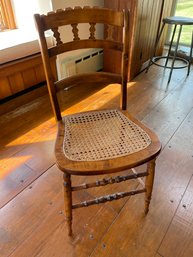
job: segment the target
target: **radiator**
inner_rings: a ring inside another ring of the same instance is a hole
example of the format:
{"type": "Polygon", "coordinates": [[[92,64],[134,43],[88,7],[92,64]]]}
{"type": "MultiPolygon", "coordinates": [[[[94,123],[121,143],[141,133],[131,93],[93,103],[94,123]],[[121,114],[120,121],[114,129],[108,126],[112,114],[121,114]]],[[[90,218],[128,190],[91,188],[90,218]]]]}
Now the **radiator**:
{"type": "Polygon", "coordinates": [[[82,73],[86,72],[90,72],[99,71],[103,69],[103,50],[99,49],[93,49],[95,50],[90,50],[84,53],[83,55],[73,56],[73,58],[69,57],[62,60],[60,60],[60,72],[61,77],[68,77],[73,75],[82,73]]]}

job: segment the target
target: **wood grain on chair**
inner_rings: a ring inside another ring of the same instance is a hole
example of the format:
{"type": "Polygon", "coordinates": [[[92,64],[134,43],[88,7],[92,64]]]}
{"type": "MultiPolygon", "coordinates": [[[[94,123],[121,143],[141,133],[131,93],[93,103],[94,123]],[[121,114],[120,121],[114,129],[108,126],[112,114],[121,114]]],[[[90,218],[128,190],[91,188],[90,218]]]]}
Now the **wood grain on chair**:
{"type": "Polygon", "coordinates": [[[39,33],[40,45],[50,98],[54,114],[58,123],[58,135],[56,141],[55,150],[56,162],[59,168],[64,174],[64,192],[65,212],[68,228],[68,234],[72,236],[72,210],[78,208],[120,199],[121,198],[136,194],[145,193],[145,213],[148,212],[152,193],[155,167],[155,161],[161,149],[161,145],[156,135],[149,129],[127,112],[127,88],[129,57],[130,52],[129,45],[129,11],[115,11],[103,8],[75,7],[74,9],[68,8],[64,10],[60,10],[43,15],[36,14],[35,17],[36,26],[39,33]],[[104,81],[104,84],[117,82],[121,87],[121,110],[98,110],[62,117],[60,108],[57,97],[57,91],[73,84],[79,84],[85,81],[90,81],[96,84],[99,81],[104,81]],[[50,58],[66,52],[85,48],[95,48],[112,49],[122,53],[121,68],[121,74],[115,74],[104,72],[100,72],[77,75],[59,80],[55,80],[52,73],[50,65],[50,58]],[[79,203],[73,204],[72,192],[79,190],[86,190],[87,188],[105,186],[109,184],[122,183],[132,179],[138,180],[141,186],[128,192],[117,192],[104,196],[79,203]],[[71,180],[71,176],[81,175],[82,176],[88,176],[114,173],[130,169],[134,173],[124,176],[119,176],[107,178],[90,183],[73,186],[71,180]],[[60,26],[71,26],[71,30],[73,35],[73,40],[69,42],[63,42],[59,30],[60,26]],[[51,29],[57,45],[48,49],[46,42],[44,32],[51,29]],[[79,33],[79,23],[89,23],[89,38],[85,38],[81,39],[79,33]],[[97,23],[104,24],[104,29],[105,39],[100,39],[96,38],[97,23]],[[118,27],[122,30],[122,41],[117,41],[113,39],[113,30],[118,27]],[[147,164],[147,168],[145,172],[137,173],[134,168],[143,164],[147,164]],[[144,183],[141,177],[145,177],[146,181],[144,183]],[[66,152],[66,144],[68,148],[66,152]]]}

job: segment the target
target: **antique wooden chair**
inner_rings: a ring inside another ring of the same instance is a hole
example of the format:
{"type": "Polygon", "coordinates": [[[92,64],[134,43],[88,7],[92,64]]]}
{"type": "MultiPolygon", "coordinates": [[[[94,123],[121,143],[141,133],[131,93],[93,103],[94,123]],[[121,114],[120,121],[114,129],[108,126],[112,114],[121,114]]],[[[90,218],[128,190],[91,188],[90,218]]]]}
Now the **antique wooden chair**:
{"type": "Polygon", "coordinates": [[[49,13],[46,15],[35,14],[35,21],[39,36],[39,40],[51,103],[58,125],[58,135],[56,141],[55,150],[56,162],[59,168],[64,173],[64,190],[65,212],[68,228],[69,235],[72,235],[72,209],[98,204],[145,192],[145,213],[148,213],[152,190],[154,177],[155,161],[161,149],[161,145],[156,135],[148,128],[132,116],[126,111],[127,101],[127,80],[129,56],[129,11],[115,11],[102,8],[76,7],[49,13]],[[121,84],[121,108],[113,110],[98,110],[69,115],[62,118],[57,96],[57,91],[77,82],[83,83],[88,82],[115,82],[121,84]],[[55,81],[50,66],[50,58],[54,57],[65,52],[85,48],[95,48],[112,49],[120,52],[122,57],[121,64],[121,74],[115,74],[104,72],[99,72],[83,74],[78,74],[70,77],[55,81]],[[132,179],[138,179],[141,183],[143,187],[127,192],[120,192],[76,204],[72,204],[72,191],[103,186],[110,184],[123,182],[132,179]],[[134,172],[124,176],[118,176],[99,180],[95,182],[76,186],[71,186],[71,175],[89,176],[94,175],[108,174],[131,169],[134,172]],[[73,38],[72,42],[62,42],[58,28],[67,25],[72,26],[73,38]],[[79,39],[78,23],[86,23],[90,24],[90,34],[89,39],[79,39]],[[56,45],[48,49],[44,33],[48,30],[52,30],[56,41],[56,45]],[[95,36],[95,24],[105,24],[104,28],[106,35],[105,39],[97,39],[95,36]],[[112,32],[114,27],[121,29],[123,37],[120,42],[114,41],[112,32]],[[147,164],[147,169],[143,172],[136,172],[134,168],[143,164],[147,164]],[[145,183],[144,183],[140,177],[145,177],[145,183]]]}

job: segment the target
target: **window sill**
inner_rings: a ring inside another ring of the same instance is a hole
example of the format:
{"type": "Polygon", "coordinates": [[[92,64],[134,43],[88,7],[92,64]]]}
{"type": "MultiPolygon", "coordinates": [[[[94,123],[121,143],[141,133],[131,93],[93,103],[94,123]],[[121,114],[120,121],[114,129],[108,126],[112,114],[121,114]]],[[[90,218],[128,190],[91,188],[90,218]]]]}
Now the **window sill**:
{"type": "MultiPolygon", "coordinates": [[[[15,60],[40,52],[38,40],[38,36],[36,31],[23,30],[19,29],[13,29],[15,30],[5,31],[0,33],[0,64],[2,64],[15,60]]],[[[52,37],[48,35],[47,40],[47,42],[49,46],[53,45],[52,37]]]]}

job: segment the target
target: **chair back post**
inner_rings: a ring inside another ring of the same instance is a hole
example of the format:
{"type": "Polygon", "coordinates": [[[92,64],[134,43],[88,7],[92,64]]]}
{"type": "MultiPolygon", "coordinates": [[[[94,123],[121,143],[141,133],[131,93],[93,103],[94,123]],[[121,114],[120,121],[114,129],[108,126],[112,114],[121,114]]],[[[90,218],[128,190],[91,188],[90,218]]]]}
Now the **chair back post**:
{"type": "Polygon", "coordinates": [[[129,10],[124,10],[124,20],[123,39],[123,43],[122,62],[122,71],[121,69],[122,74],[122,78],[121,97],[121,108],[122,110],[126,110],[127,108],[127,91],[128,73],[129,59],[130,55],[129,42],[129,34],[130,36],[129,27],[129,10]]]}
{"type": "Polygon", "coordinates": [[[56,121],[58,121],[62,119],[61,113],[57,97],[54,82],[54,78],[52,72],[49,55],[48,54],[47,48],[47,44],[44,33],[43,23],[41,20],[42,18],[40,14],[36,14],[34,15],[35,23],[39,36],[39,42],[42,59],[44,67],[45,76],[46,78],[47,86],[50,98],[51,104],[54,114],[56,121]]]}

